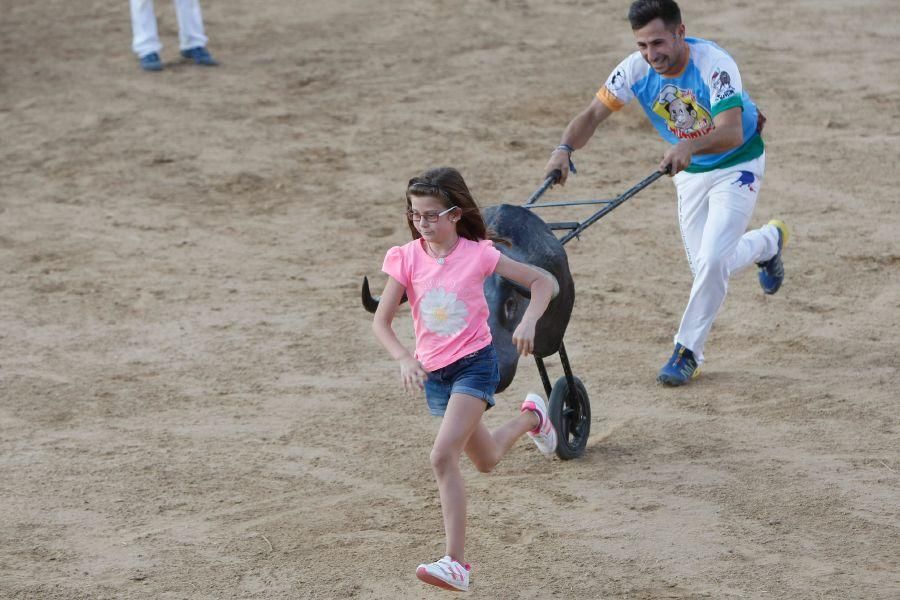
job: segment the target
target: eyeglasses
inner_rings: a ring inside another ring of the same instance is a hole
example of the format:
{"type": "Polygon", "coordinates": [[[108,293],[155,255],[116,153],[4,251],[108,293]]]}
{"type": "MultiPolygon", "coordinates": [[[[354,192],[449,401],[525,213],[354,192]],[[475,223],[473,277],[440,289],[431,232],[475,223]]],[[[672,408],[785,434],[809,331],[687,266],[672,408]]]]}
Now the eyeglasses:
{"type": "Polygon", "coordinates": [[[406,211],[407,218],[411,221],[418,222],[424,218],[425,222],[433,223],[437,222],[441,216],[445,215],[458,207],[452,206],[441,212],[432,211],[424,213],[417,212],[410,209],[406,211]]]}

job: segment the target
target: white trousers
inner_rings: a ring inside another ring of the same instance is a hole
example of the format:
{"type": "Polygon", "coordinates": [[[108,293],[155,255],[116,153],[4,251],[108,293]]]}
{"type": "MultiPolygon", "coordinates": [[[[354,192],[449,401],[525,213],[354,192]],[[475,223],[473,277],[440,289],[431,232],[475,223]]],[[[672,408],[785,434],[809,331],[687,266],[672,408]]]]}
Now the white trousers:
{"type": "MultiPolygon", "coordinates": [[[[140,58],[154,52],[159,52],[162,47],[158,36],[157,23],[152,0],[130,0],[130,5],[133,35],[132,49],[140,58]]],[[[174,0],[175,7],[179,28],[179,37],[180,49],[184,50],[207,45],[207,38],[204,34],[204,30],[199,0],[174,0]]]]}
{"type": "Polygon", "coordinates": [[[701,173],[679,173],[673,178],[677,190],[679,224],[688,261],[694,278],[689,300],[674,340],[693,352],[699,362],[703,362],[704,347],[714,320],[724,301],[730,276],[751,265],[770,259],[777,251],[778,229],[770,225],[746,232],[755,205],[764,174],[765,153],[756,159],[724,169],[701,173]]]}

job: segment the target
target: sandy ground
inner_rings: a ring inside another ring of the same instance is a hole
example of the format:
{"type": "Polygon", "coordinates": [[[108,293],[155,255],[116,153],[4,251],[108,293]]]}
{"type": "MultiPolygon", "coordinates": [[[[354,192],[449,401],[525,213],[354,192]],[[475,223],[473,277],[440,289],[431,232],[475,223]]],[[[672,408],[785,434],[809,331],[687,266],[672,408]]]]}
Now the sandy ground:
{"type": "MultiPolygon", "coordinates": [[[[0,598],[439,598],[414,578],[415,564],[441,556],[444,535],[428,455],[435,426],[421,399],[402,395],[393,362],[376,343],[357,294],[363,274],[383,286],[383,251],[408,239],[401,214],[404,181],[425,167],[450,164],[459,167],[482,204],[523,201],[537,186],[546,157],[563,128],[633,45],[622,1],[449,0],[204,2],[210,48],[224,65],[214,70],[178,63],[174,10],[158,1],[166,72],[143,74],[131,54],[127,2],[7,2],[0,21],[0,598]]],[[[900,153],[900,60],[895,50],[900,21],[895,0],[771,0],[731,3],[684,0],[688,33],[714,39],[734,53],[748,88],[767,115],[768,170],[753,226],[779,215],[793,226],[785,287],[775,297],[763,297],[751,272],[736,278],[710,340],[704,377],[686,389],[662,389],[654,382],[687,297],[691,277],[680,244],[671,184],[661,180],[567,246],[578,293],[566,340],[573,366],[591,394],[594,428],[585,456],[574,461],[545,460],[523,439],[490,476],[464,466],[471,504],[467,556],[475,566],[472,598],[900,598],[900,249],[897,158],[900,153]]],[[[580,176],[547,199],[609,197],[651,173],[664,147],[635,107],[609,121],[579,158],[580,176]]],[[[524,393],[541,385],[529,359],[486,420],[493,427],[515,413],[524,393]]],[[[405,310],[397,328],[407,341],[411,330],[405,310]]],[[[589,211],[572,209],[547,218],[584,217],[589,211]]]]}

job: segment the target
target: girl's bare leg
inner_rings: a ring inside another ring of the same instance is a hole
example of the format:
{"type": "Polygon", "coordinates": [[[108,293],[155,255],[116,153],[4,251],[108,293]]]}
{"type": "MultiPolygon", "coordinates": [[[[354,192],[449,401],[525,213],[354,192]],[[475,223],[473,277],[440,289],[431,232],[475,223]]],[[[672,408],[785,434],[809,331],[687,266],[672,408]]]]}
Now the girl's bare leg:
{"type": "Polygon", "coordinates": [[[463,394],[452,394],[431,452],[431,463],[437,480],[447,541],[446,546],[446,554],[460,563],[464,562],[465,529],[466,525],[466,501],[464,483],[459,464],[459,459],[472,434],[476,429],[485,410],[486,403],[478,398],[463,394]]]}
{"type": "Polygon", "coordinates": [[[485,473],[490,472],[518,439],[528,431],[536,428],[539,424],[539,418],[534,412],[526,411],[502,425],[492,432],[479,420],[475,429],[470,436],[464,449],[470,459],[478,470],[485,473]]]}

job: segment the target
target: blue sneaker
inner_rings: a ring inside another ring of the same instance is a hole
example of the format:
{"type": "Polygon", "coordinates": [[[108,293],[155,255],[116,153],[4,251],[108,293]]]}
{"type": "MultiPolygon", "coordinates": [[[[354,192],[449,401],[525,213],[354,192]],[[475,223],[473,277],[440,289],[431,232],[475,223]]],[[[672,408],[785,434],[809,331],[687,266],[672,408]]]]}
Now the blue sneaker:
{"type": "Polygon", "coordinates": [[[756,264],[760,269],[758,275],[760,284],[765,294],[771,295],[776,293],[779,289],[784,279],[784,270],[782,258],[782,250],[787,244],[789,236],[789,231],[787,226],[783,221],[772,219],[768,224],[776,227],[778,231],[778,249],[775,255],[767,261],[756,264]]]}
{"type": "Polygon", "coordinates": [[[152,52],[139,58],[139,66],[146,71],[159,71],[163,70],[163,64],[158,53],[152,52]]]}
{"type": "Polygon", "coordinates": [[[666,364],[659,372],[657,379],[660,383],[671,386],[680,386],[685,384],[699,375],[699,365],[692,351],[681,344],[677,342],[672,356],[666,364]]]}
{"type": "Polygon", "coordinates": [[[185,50],[181,50],[180,54],[184,58],[193,60],[195,64],[205,66],[217,66],[218,62],[214,59],[205,47],[196,47],[185,50]]]}

